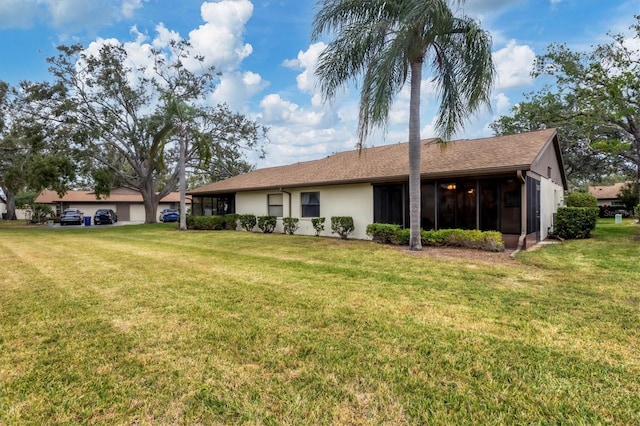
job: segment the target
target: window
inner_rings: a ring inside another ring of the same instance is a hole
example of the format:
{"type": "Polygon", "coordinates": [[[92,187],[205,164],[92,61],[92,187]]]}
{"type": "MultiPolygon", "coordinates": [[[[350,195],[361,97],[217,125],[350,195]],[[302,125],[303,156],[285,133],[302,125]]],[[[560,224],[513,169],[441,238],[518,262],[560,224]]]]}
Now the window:
{"type": "Polygon", "coordinates": [[[281,217],[283,216],[283,194],[268,194],[268,215],[272,216],[281,217]]]}
{"type": "Polygon", "coordinates": [[[301,197],[302,217],[320,217],[320,201],[319,192],[302,192],[301,197]]]}

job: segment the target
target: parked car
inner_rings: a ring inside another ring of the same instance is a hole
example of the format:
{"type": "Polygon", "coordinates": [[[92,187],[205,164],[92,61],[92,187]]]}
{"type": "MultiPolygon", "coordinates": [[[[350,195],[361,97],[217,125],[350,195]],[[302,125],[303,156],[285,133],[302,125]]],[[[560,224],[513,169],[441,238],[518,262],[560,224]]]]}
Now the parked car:
{"type": "Polygon", "coordinates": [[[93,217],[95,225],[106,224],[113,224],[118,221],[117,214],[111,209],[98,209],[93,217]]]}
{"type": "Polygon", "coordinates": [[[60,221],[61,226],[71,224],[80,225],[84,222],[84,217],[83,213],[79,209],[72,208],[64,210],[61,216],[60,221]]]}
{"type": "Polygon", "coordinates": [[[175,222],[179,221],[180,215],[178,209],[165,209],[161,211],[159,219],[162,222],[175,222]]]}

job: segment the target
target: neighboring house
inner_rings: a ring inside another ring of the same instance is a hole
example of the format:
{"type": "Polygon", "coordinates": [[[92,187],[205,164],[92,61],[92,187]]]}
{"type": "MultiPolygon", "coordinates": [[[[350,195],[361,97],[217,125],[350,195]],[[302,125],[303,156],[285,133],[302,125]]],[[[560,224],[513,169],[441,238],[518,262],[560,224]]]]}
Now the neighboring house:
{"type": "Polygon", "coordinates": [[[628,184],[628,182],[622,182],[611,185],[601,186],[590,186],[588,189],[589,193],[596,197],[599,206],[612,206],[620,208],[625,208],[624,203],[620,200],[619,195],[624,186],[628,184]]]}
{"type": "MultiPolygon", "coordinates": [[[[567,183],[557,136],[554,128],[535,132],[471,140],[457,140],[444,146],[433,140],[422,140],[422,192],[421,225],[423,229],[461,228],[502,231],[506,247],[526,246],[546,238],[553,225],[554,212],[563,204],[567,183]]],[[[339,153],[321,159],[284,166],[261,169],[187,191],[193,198],[193,213],[206,215],[230,213],[299,217],[301,226],[298,233],[312,235],[311,217],[326,217],[324,235],[331,235],[330,216],[352,216],[355,224],[354,238],[367,239],[366,226],[371,223],[393,223],[409,227],[408,172],[408,143],[401,143],[339,153]]],[[[282,224],[279,220],[277,231],[282,231],[282,224]]]]}
{"type": "Polygon", "coordinates": [[[625,215],[628,216],[629,212],[626,211],[626,207],[623,201],[618,197],[621,191],[629,182],[622,182],[611,185],[601,186],[590,186],[588,189],[589,193],[596,197],[598,206],[600,207],[600,217],[614,217],[618,211],[624,211],[625,215]]]}
{"type": "MultiPolygon", "coordinates": [[[[108,208],[112,209],[117,213],[119,221],[145,222],[145,212],[142,195],[137,191],[126,188],[118,188],[111,191],[110,197],[96,198],[95,192],[89,191],[69,191],[61,197],[54,191],[48,190],[43,191],[36,199],[35,203],[50,205],[56,215],[60,215],[63,210],[69,208],[76,208],[81,210],[85,216],[93,216],[96,210],[103,208],[108,208]]],[[[156,215],[156,221],[159,215],[159,212],[166,208],[179,208],[180,200],[180,196],[178,192],[172,192],[160,201],[156,215]]],[[[187,209],[190,209],[191,197],[187,196],[187,209]]]]}

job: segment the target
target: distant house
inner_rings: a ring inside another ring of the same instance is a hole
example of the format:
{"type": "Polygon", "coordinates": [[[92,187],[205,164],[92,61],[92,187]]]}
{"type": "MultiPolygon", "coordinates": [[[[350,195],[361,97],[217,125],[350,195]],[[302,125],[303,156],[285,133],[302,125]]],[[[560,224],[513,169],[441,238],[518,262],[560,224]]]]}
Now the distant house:
{"type": "MultiPolygon", "coordinates": [[[[563,204],[567,183],[557,136],[554,129],[513,135],[451,142],[444,147],[433,140],[422,140],[422,202],[421,225],[423,229],[459,228],[502,231],[506,247],[527,246],[547,237],[557,208],[563,204]]],[[[206,215],[230,213],[299,217],[301,224],[298,234],[314,234],[310,219],[324,216],[328,222],[323,235],[331,235],[328,224],[331,216],[352,216],[355,223],[354,238],[366,239],[365,227],[371,223],[393,223],[409,227],[408,166],[408,143],[401,143],[339,153],[321,159],[284,166],[261,169],[187,191],[193,198],[193,213],[206,215]]],[[[277,231],[282,231],[282,224],[279,220],[277,231]]]]}
{"type": "Polygon", "coordinates": [[[597,200],[599,206],[610,206],[622,208],[625,208],[625,205],[619,197],[620,192],[629,182],[620,182],[612,185],[600,186],[590,186],[588,189],[589,193],[595,196],[597,200]]]}
{"type": "MultiPolygon", "coordinates": [[[[120,221],[145,222],[145,213],[142,195],[137,191],[126,188],[118,188],[111,191],[110,196],[97,198],[95,192],[89,191],[69,191],[61,197],[54,191],[45,190],[36,198],[35,203],[50,205],[53,209],[55,214],[58,215],[65,209],[70,208],[78,208],[86,215],[93,216],[96,210],[102,208],[109,208],[115,210],[120,221]]],[[[172,192],[160,201],[156,215],[157,218],[160,211],[166,208],[179,208],[180,197],[178,192],[172,192]]],[[[191,202],[191,198],[187,196],[187,207],[190,207],[191,202]]]]}
{"type": "Polygon", "coordinates": [[[621,190],[630,182],[622,182],[611,185],[599,186],[590,186],[588,189],[589,193],[596,197],[598,205],[600,208],[600,217],[614,217],[616,213],[620,212],[627,216],[630,214],[626,211],[626,207],[623,201],[619,197],[621,190]]]}

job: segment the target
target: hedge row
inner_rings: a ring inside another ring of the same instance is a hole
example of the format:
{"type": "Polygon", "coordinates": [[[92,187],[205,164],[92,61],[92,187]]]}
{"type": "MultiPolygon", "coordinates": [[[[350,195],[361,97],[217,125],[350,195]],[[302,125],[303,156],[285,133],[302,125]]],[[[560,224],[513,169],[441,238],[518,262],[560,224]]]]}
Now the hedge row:
{"type": "MultiPolygon", "coordinates": [[[[444,229],[438,230],[421,231],[421,242],[423,246],[441,246],[460,247],[478,249],[490,251],[504,251],[504,245],[501,233],[496,231],[462,230],[464,229],[444,229]]],[[[401,229],[400,225],[384,224],[375,223],[367,226],[366,233],[375,241],[382,243],[386,243],[400,245],[408,245],[410,238],[410,229],[401,229]]]]}
{"type": "Polygon", "coordinates": [[[199,216],[187,215],[186,220],[187,228],[195,230],[235,230],[237,227],[237,223],[239,216],[235,214],[226,214],[228,215],[205,216],[199,216]]]}

